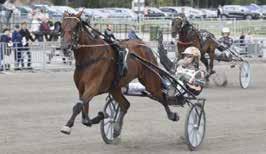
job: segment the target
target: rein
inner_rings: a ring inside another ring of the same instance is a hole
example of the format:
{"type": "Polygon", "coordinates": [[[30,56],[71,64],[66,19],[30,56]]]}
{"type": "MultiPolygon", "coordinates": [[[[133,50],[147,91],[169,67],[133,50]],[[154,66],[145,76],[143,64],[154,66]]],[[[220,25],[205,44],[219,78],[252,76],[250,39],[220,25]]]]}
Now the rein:
{"type": "Polygon", "coordinates": [[[193,41],[187,42],[185,42],[178,40],[177,43],[184,46],[192,45],[193,43],[193,41]]]}

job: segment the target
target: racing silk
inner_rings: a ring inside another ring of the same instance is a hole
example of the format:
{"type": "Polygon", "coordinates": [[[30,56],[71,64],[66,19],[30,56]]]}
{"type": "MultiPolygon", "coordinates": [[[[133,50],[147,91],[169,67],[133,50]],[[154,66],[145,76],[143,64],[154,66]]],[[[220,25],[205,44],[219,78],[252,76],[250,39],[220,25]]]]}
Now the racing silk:
{"type": "Polygon", "coordinates": [[[192,81],[191,85],[192,84],[196,86],[204,86],[205,84],[205,77],[207,73],[205,65],[201,62],[200,61],[198,67],[195,63],[187,64],[183,61],[185,60],[180,60],[178,63],[178,68],[177,68],[175,76],[176,76],[176,79],[186,83],[192,81]]]}
{"type": "Polygon", "coordinates": [[[217,41],[222,44],[225,48],[226,49],[230,48],[233,43],[233,39],[232,38],[228,36],[223,36],[225,37],[222,37],[217,41]]]}

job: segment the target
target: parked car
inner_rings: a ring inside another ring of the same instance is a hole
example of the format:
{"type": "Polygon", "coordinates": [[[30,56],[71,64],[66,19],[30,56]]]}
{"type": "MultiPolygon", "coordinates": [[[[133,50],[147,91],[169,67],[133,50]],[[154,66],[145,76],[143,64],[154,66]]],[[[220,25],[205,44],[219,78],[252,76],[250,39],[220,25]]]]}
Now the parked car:
{"type": "Polygon", "coordinates": [[[154,17],[152,18],[161,17],[167,17],[167,14],[163,12],[157,8],[153,7],[148,7],[146,8],[147,10],[147,14],[144,14],[145,17],[154,17]]]}
{"type": "Polygon", "coordinates": [[[69,13],[73,14],[77,14],[79,12],[75,10],[75,9],[68,6],[51,6],[51,9],[52,7],[55,11],[56,10],[62,14],[66,11],[69,13]]]}
{"type": "Polygon", "coordinates": [[[266,19],[266,5],[262,5],[261,8],[262,18],[265,19],[266,19]]]}
{"type": "Polygon", "coordinates": [[[28,6],[17,6],[18,11],[19,9],[20,15],[21,17],[25,17],[25,18],[32,14],[32,8],[31,8],[28,6]]]}
{"type": "Polygon", "coordinates": [[[124,8],[112,8],[111,10],[113,11],[111,15],[111,18],[126,18],[130,19],[137,20],[137,14],[132,11],[132,10],[124,8]]]}
{"type": "Polygon", "coordinates": [[[83,17],[88,18],[92,18],[93,14],[93,9],[84,8],[86,9],[82,8],[76,8],[75,10],[79,12],[79,11],[83,10],[83,17]]]}
{"type": "Polygon", "coordinates": [[[85,8],[79,8],[75,10],[79,11],[83,10],[83,13],[86,18],[102,19],[105,19],[110,17],[110,12],[108,11],[102,11],[102,9],[97,9],[87,8],[83,9],[85,8]]]}
{"type": "Polygon", "coordinates": [[[185,11],[183,12],[187,18],[192,19],[201,19],[203,18],[203,14],[202,11],[199,10],[191,7],[184,6],[182,7],[171,7],[174,8],[178,13],[182,13],[182,9],[185,11]]]}
{"type": "Polygon", "coordinates": [[[49,18],[53,18],[59,20],[63,17],[63,14],[60,12],[59,12],[55,9],[47,5],[40,4],[36,4],[31,7],[34,9],[41,9],[45,11],[47,14],[48,12],[49,18]]]}
{"type": "Polygon", "coordinates": [[[181,13],[174,7],[160,7],[160,10],[165,13],[166,13],[168,17],[175,17],[179,15],[181,13]]]}
{"type": "Polygon", "coordinates": [[[254,13],[248,10],[249,9],[243,6],[237,5],[225,5],[224,7],[223,5],[223,10],[222,17],[224,18],[228,18],[245,19],[259,19],[260,15],[261,14],[255,13],[254,13]]]}
{"type": "Polygon", "coordinates": [[[245,6],[252,14],[259,15],[259,18],[262,18],[263,15],[261,7],[256,4],[253,3],[247,6],[245,6]]]}
{"type": "Polygon", "coordinates": [[[217,11],[215,10],[205,9],[201,9],[203,17],[204,18],[216,18],[217,16],[217,11]]]}

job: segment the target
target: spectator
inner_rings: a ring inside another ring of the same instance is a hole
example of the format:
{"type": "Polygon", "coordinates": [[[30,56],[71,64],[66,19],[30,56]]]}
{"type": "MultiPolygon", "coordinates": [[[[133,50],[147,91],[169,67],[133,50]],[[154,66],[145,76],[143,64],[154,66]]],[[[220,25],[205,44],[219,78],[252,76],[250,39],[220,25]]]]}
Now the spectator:
{"type": "Polygon", "coordinates": [[[245,38],[245,42],[248,44],[253,44],[254,42],[254,37],[252,35],[251,31],[249,31],[246,36],[245,38]]]}
{"type": "Polygon", "coordinates": [[[51,30],[49,41],[57,41],[60,35],[61,31],[61,23],[62,22],[58,21],[54,23],[53,28],[52,30],[51,28],[52,32],[51,30]]]}
{"type": "Polygon", "coordinates": [[[132,26],[128,34],[128,38],[133,40],[136,39],[141,40],[137,35],[135,31],[135,28],[133,27],[132,26]]]}
{"type": "MultiPolygon", "coordinates": [[[[8,29],[4,29],[3,31],[4,35],[1,36],[0,41],[2,43],[0,47],[0,70],[3,70],[3,63],[4,55],[5,55],[9,56],[11,53],[11,49],[10,47],[12,46],[11,37],[10,30],[8,29]]],[[[8,70],[10,69],[10,64],[6,63],[5,64],[5,69],[8,70]]]]}
{"type": "Polygon", "coordinates": [[[242,46],[245,46],[245,36],[244,32],[242,32],[239,38],[239,42],[240,44],[238,45],[242,46]]]}
{"type": "Polygon", "coordinates": [[[104,32],[105,36],[105,39],[109,41],[115,41],[116,39],[113,33],[112,29],[112,25],[108,24],[110,25],[107,25],[107,27],[104,32]]]}
{"type": "Polygon", "coordinates": [[[51,36],[50,37],[51,34],[50,33],[51,31],[49,21],[50,20],[46,19],[41,23],[40,28],[41,33],[45,36],[46,41],[49,41],[51,36]]]}
{"type": "Polygon", "coordinates": [[[12,34],[12,40],[15,53],[15,70],[19,70],[20,68],[19,69],[19,65],[20,63],[23,69],[24,65],[22,61],[22,56],[23,54],[21,48],[22,50],[22,35],[20,33],[20,29],[19,25],[15,25],[15,29],[13,33],[12,34]]]}
{"type": "Polygon", "coordinates": [[[217,9],[217,18],[221,18],[223,13],[223,9],[221,5],[219,5],[217,9]]]}
{"type": "MultiPolygon", "coordinates": [[[[31,52],[29,50],[29,44],[28,42],[29,40],[34,41],[34,40],[31,35],[27,27],[27,24],[28,23],[24,22],[21,24],[21,28],[20,33],[22,37],[22,46],[21,51],[23,51],[23,53],[26,52],[28,62],[27,65],[28,69],[31,69],[31,52]]],[[[24,67],[24,58],[23,56],[21,60],[22,62],[22,67],[24,67]]]]}
{"type": "Polygon", "coordinates": [[[42,22],[47,21],[49,18],[49,16],[46,12],[44,8],[43,8],[39,11],[38,12],[38,17],[41,21],[42,22]]]}
{"type": "Polygon", "coordinates": [[[36,11],[37,10],[33,10],[32,20],[31,25],[31,27],[30,31],[34,34],[35,38],[33,39],[37,40],[36,39],[40,42],[44,41],[43,40],[43,35],[40,31],[40,23],[41,25],[40,19],[39,19],[37,14],[36,11]]]}
{"type": "Polygon", "coordinates": [[[6,1],[3,5],[3,9],[5,10],[5,15],[6,19],[5,23],[6,21],[6,26],[8,27],[10,23],[10,20],[14,11],[16,8],[14,4],[15,0],[10,0],[6,1]]]}

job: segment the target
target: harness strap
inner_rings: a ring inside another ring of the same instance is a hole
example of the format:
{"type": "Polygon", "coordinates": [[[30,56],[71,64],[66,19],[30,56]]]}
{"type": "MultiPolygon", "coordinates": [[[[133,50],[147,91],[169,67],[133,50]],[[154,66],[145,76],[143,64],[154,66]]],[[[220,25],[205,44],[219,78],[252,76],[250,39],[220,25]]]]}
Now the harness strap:
{"type": "Polygon", "coordinates": [[[181,45],[185,45],[184,46],[193,44],[193,41],[188,42],[184,42],[179,40],[178,41],[177,43],[181,45]]]}
{"type": "Polygon", "coordinates": [[[100,44],[90,45],[78,44],[78,48],[90,48],[97,47],[110,46],[115,45],[113,44],[100,44]]]}

